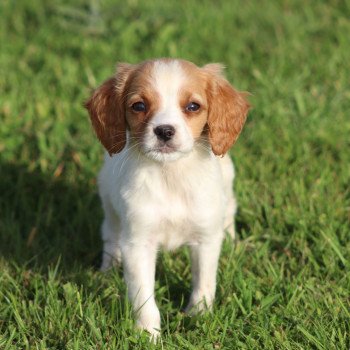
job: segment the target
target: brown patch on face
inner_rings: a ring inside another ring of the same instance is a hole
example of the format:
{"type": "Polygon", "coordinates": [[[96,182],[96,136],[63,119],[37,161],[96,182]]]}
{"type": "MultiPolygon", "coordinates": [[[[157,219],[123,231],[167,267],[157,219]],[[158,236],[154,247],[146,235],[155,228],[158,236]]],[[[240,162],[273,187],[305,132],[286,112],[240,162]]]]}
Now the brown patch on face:
{"type": "Polygon", "coordinates": [[[154,61],[147,61],[138,65],[132,65],[123,63],[118,65],[117,71],[116,75],[103,83],[100,87],[95,90],[90,98],[85,105],[89,112],[91,121],[97,136],[110,155],[120,152],[124,147],[126,143],[126,129],[129,128],[132,142],[142,139],[143,133],[148,121],[155,112],[159,106],[159,97],[152,86],[151,73],[154,61]],[[146,104],[146,112],[136,112],[130,107],[136,102],[141,102],[146,104]]]}
{"type": "Polygon", "coordinates": [[[141,140],[148,121],[154,114],[159,107],[160,103],[160,99],[152,84],[152,75],[153,61],[147,61],[138,68],[132,75],[125,89],[124,96],[127,124],[128,124],[132,140],[137,142],[141,140]],[[143,102],[146,107],[146,111],[139,112],[132,110],[132,105],[137,102],[143,102]]]}
{"type": "Polygon", "coordinates": [[[180,92],[180,101],[181,107],[186,116],[186,121],[192,132],[193,138],[198,139],[205,133],[208,138],[215,155],[224,155],[237,139],[244,125],[248,112],[250,106],[246,99],[247,94],[235,90],[224,77],[223,72],[223,66],[219,64],[209,64],[201,68],[187,61],[180,61],[187,80],[180,92]],[[195,112],[186,112],[186,107],[189,102],[196,102],[201,106],[199,110],[195,112]]]}
{"type": "Polygon", "coordinates": [[[206,127],[208,116],[208,104],[206,91],[207,87],[207,80],[200,68],[189,62],[185,61],[180,61],[186,77],[186,81],[179,94],[179,101],[181,109],[184,114],[186,122],[192,133],[193,138],[196,139],[200,138],[202,134],[206,131],[206,127]],[[196,111],[187,111],[186,106],[192,102],[196,103],[201,107],[196,111]]]}

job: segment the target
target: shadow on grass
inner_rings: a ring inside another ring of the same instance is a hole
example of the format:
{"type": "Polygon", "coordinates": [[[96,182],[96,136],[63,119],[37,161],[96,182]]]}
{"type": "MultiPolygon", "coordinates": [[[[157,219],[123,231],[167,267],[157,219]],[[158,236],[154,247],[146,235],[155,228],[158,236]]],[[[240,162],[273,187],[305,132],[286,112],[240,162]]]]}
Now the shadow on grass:
{"type": "Polygon", "coordinates": [[[77,268],[95,267],[99,265],[101,246],[99,235],[99,227],[102,217],[101,207],[96,192],[92,185],[84,184],[69,184],[62,180],[47,176],[37,171],[29,171],[26,167],[14,164],[0,163],[0,256],[9,262],[35,270],[46,269],[48,265],[56,265],[60,260],[60,267],[63,273],[68,273],[77,268]]]}
{"type": "MultiPolygon", "coordinates": [[[[22,269],[46,274],[48,266],[54,267],[58,265],[59,274],[64,278],[83,285],[87,284],[89,271],[98,269],[101,261],[102,244],[99,232],[103,214],[95,185],[77,181],[73,184],[45,175],[38,171],[29,171],[25,166],[0,162],[0,258],[22,269]]],[[[188,301],[191,289],[190,263],[189,255],[185,248],[174,253],[161,254],[158,260],[156,280],[159,288],[168,287],[162,295],[164,305],[169,303],[177,310],[183,309],[188,301]],[[177,263],[173,264],[176,259],[177,263]]],[[[120,278],[123,272],[119,269],[115,272],[120,278]]]]}

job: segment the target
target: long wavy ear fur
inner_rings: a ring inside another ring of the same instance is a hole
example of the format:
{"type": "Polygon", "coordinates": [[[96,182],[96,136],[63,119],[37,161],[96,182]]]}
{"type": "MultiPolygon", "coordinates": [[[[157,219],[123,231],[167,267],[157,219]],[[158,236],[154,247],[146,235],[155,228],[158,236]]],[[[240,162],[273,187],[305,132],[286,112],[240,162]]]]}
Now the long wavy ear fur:
{"type": "Polygon", "coordinates": [[[125,110],[123,100],[123,94],[126,82],[134,66],[127,64],[119,64],[117,68],[117,72],[115,76],[105,81],[100,87],[95,90],[89,99],[85,104],[85,106],[89,112],[90,118],[94,129],[97,136],[110,155],[120,152],[124,147],[126,143],[126,129],[125,110]]]}
{"type": "Polygon", "coordinates": [[[209,102],[208,124],[209,132],[209,140],[213,151],[215,155],[224,155],[235,142],[237,139],[244,125],[248,112],[250,106],[246,99],[247,93],[236,91],[223,76],[223,66],[219,64],[208,64],[202,68],[208,74],[209,86],[207,93],[209,102]]]}

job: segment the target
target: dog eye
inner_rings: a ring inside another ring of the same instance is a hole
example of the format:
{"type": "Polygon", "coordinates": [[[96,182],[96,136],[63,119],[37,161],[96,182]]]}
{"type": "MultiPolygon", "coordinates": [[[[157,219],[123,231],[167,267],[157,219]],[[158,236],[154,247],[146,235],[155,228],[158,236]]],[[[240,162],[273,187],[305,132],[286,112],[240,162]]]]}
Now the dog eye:
{"type": "Polygon", "coordinates": [[[186,109],[185,107],[186,111],[193,112],[195,112],[199,110],[200,106],[198,103],[194,102],[190,102],[186,107],[186,109]]]}
{"type": "Polygon", "coordinates": [[[146,105],[142,102],[137,102],[133,104],[132,103],[132,107],[133,111],[138,112],[145,112],[146,110],[146,105]]]}

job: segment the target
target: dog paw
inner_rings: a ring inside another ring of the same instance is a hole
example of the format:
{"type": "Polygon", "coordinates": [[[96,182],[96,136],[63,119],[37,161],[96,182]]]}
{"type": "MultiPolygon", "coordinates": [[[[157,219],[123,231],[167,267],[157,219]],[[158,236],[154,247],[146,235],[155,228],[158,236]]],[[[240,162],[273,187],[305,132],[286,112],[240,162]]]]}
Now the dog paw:
{"type": "Polygon", "coordinates": [[[153,310],[155,311],[146,315],[145,314],[141,315],[138,318],[136,322],[136,327],[140,329],[141,330],[147,331],[150,335],[150,340],[155,343],[160,336],[160,315],[158,310],[153,310]]]}
{"type": "Polygon", "coordinates": [[[191,298],[191,299],[189,303],[185,309],[185,313],[190,316],[192,316],[203,313],[209,311],[211,311],[212,307],[212,301],[208,301],[204,297],[202,298],[191,298]]]}

